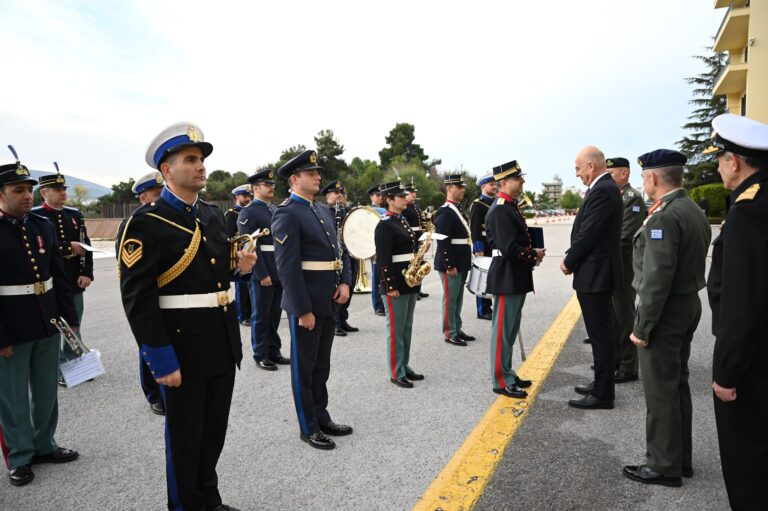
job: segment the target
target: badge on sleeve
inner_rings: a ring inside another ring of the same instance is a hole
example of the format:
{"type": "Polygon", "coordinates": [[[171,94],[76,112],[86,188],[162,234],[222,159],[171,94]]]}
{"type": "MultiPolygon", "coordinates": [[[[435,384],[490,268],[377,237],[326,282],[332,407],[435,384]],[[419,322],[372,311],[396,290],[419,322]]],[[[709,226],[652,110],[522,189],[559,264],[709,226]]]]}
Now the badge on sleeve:
{"type": "Polygon", "coordinates": [[[281,241],[276,235],[274,239],[279,243],[282,245],[284,244],[287,239],[288,235],[286,234],[281,241]]]}
{"type": "Polygon", "coordinates": [[[663,229],[651,229],[650,234],[651,240],[663,240],[663,229]]]}
{"type": "Polygon", "coordinates": [[[141,241],[134,239],[128,239],[123,244],[121,252],[121,259],[127,268],[131,268],[136,263],[140,260],[143,254],[143,246],[141,241]]]}
{"type": "Polygon", "coordinates": [[[638,205],[632,207],[632,212],[638,213],[639,211],[640,213],[640,206],[636,206],[638,205]]]}

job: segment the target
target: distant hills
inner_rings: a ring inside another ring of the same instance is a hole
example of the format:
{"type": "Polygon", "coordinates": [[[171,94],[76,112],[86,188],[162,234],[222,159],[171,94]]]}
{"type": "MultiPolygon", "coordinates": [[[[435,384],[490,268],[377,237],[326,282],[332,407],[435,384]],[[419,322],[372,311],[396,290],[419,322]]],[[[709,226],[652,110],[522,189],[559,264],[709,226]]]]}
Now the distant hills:
{"type": "MultiPolygon", "coordinates": [[[[67,175],[68,174],[63,174],[66,180],[67,185],[70,189],[69,197],[74,198],[74,194],[70,190],[78,185],[85,186],[88,192],[87,202],[94,201],[104,195],[108,195],[112,193],[112,190],[103,186],[92,182],[67,175]]],[[[38,179],[42,175],[51,174],[50,171],[29,170],[34,179],[38,179]]]]}

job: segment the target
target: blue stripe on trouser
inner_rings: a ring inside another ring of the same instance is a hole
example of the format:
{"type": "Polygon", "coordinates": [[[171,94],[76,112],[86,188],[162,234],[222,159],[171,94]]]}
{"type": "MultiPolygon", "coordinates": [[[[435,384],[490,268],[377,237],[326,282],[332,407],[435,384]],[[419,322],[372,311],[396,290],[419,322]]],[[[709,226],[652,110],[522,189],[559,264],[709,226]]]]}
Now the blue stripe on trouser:
{"type": "Polygon", "coordinates": [[[290,358],[292,370],[292,384],[294,399],[300,426],[301,432],[308,435],[312,433],[309,430],[303,409],[300,383],[299,378],[298,354],[297,339],[297,319],[294,314],[290,314],[289,319],[291,338],[291,354],[290,358]]]}
{"type": "MultiPolygon", "coordinates": [[[[167,487],[169,503],[174,511],[184,511],[180,501],[176,479],[176,475],[172,458],[172,449],[168,425],[168,417],[166,414],[165,427],[166,466],[167,487]]],[[[160,385],[160,393],[163,400],[165,409],[168,410],[164,385],[160,385]]]]}
{"type": "MultiPolygon", "coordinates": [[[[257,352],[257,341],[258,307],[258,303],[259,303],[257,295],[258,291],[259,282],[252,280],[248,282],[249,295],[251,300],[251,343],[254,354],[257,352]]],[[[267,355],[261,354],[263,356],[267,355]]]]}
{"type": "Polygon", "coordinates": [[[242,306],[241,286],[239,281],[231,281],[231,285],[235,287],[235,300],[237,309],[237,313],[238,321],[243,321],[242,306]]]}

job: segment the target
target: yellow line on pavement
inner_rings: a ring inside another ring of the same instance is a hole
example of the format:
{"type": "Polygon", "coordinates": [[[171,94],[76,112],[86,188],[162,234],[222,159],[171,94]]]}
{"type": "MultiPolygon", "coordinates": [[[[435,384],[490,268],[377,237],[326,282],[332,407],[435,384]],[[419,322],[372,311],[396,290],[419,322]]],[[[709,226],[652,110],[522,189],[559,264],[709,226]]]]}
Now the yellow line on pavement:
{"type": "Polygon", "coordinates": [[[529,397],[523,400],[499,396],[472,431],[458,450],[414,506],[414,511],[455,511],[472,509],[488,484],[509,443],[524,419],[545,379],[553,366],[576,323],[581,313],[575,294],[566,304],[519,370],[520,376],[533,381],[533,385],[528,389],[529,397]]]}

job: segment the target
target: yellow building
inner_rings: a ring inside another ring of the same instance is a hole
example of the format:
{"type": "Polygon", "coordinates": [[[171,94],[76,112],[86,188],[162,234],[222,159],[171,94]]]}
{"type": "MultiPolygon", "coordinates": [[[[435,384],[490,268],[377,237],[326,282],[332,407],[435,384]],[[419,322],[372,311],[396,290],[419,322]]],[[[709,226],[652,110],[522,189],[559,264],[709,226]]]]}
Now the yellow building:
{"type": "Polygon", "coordinates": [[[728,59],[726,67],[716,81],[713,94],[726,96],[728,110],[734,114],[743,115],[768,124],[768,0],[715,0],[715,9],[727,8],[724,18],[715,38],[713,50],[717,52],[728,52],[728,59]]]}

